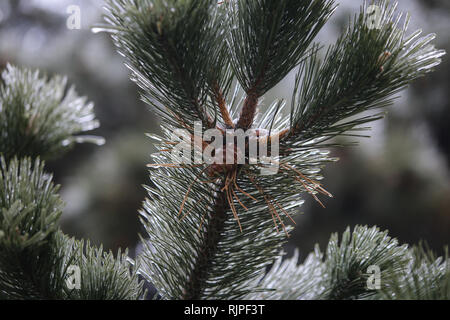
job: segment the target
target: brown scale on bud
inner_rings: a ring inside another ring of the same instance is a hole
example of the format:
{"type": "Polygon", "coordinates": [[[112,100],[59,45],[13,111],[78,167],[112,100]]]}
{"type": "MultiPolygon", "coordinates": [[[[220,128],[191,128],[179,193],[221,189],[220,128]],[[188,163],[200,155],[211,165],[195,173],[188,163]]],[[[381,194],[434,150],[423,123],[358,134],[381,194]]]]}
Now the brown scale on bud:
{"type": "MultiPolygon", "coordinates": [[[[221,180],[223,188],[217,191],[222,192],[234,217],[238,224],[241,231],[242,229],[235,203],[236,201],[244,210],[248,210],[238,196],[238,192],[254,201],[258,201],[254,196],[240,188],[237,182],[238,178],[238,172],[243,172],[244,176],[253,184],[265,202],[274,222],[277,232],[279,223],[288,236],[285,225],[280,216],[281,212],[295,224],[295,222],[289,214],[271,195],[266,193],[258,183],[257,178],[247,167],[248,165],[263,166],[257,159],[261,149],[266,147],[267,155],[271,157],[271,152],[267,149],[273,140],[279,141],[290,133],[290,128],[273,134],[268,130],[260,128],[246,131],[245,139],[238,142],[238,134],[234,129],[248,130],[254,121],[258,102],[258,96],[253,90],[247,94],[239,119],[236,124],[230,116],[224,97],[217,84],[214,91],[216,101],[224,122],[224,127],[219,125],[215,127],[222,133],[222,142],[214,151],[213,158],[222,160],[208,164],[179,165],[170,163],[164,164],[149,164],[148,167],[166,167],[171,168],[204,167],[189,186],[179,209],[178,215],[182,219],[188,215],[190,211],[181,216],[194,183],[215,184],[221,180]],[[201,177],[207,175],[209,181],[202,181],[201,177]],[[227,138],[227,134],[233,136],[233,140],[227,138]]],[[[303,185],[304,189],[313,196],[316,201],[323,206],[315,193],[320,193],[331,197],[331,194],[321,187],[321,184],[305,176],[296,168],[284,162],[276,162],[282,172],[294,174],[294,179],[303,185]]],[[[191,141],[201,140],[200,149],[203,153],[212,142],[208,143],[201,138],[191,135],[191,141]]],[[[192,132],[193,128],[189,127],[182,119],[175,115],[175,117],[183,127],[192,132]]],[[[198,230],[200,232],[205,217],[206,211],[201,220],[198,230]]],[[[160,152],[172,152],[168,148],[160,152]]],[[[165,142],[169,145],[177,144],[172,142],[165,142]]]]}

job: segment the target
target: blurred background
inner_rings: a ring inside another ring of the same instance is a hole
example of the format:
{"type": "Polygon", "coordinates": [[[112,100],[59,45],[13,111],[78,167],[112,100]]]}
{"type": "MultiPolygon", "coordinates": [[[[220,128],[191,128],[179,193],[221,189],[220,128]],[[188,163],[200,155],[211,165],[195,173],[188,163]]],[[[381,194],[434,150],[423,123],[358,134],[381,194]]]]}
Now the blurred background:
{"type": "MultiPolygon", "coordinates": [[[[8,62],[21,66],[40,69],[48,74],[65,74],[80,94],[88,96],[96,105],[96,114],[102,126],[93,133],[105,137],[107,142],[104,146],[78,145],[69,153],[47,164],[47,170],[53,172],[56,182],[61,185],[61,194],[67,204],[62,219],[62,230],[78,238],[83,237],[114,251],[120,248],[129,248],[133,256],[142,232],[138,218],[138,212],[146,195],[142,185],[150,183],[145,165],[149,162],[153,150],[152,141],[143,134],[158,131],[158,121],[146,105],[140,102],[136,86],[129,79],[129,73],[107,34],[94,34],[89,28],[102,21],[103,0],[0,0],[0,65],[8,62]],[[80,6],[81,29],[69,29],[66,22],[71,13],[66,10],[72,5],[80,6]]],[[[361,143],[355,147],[332,150],[332,155],[340,158],[339,162],[328,166],[324,171],[326,189],[335,195],[334,199],[324,199],[326,209],[321,208],[308,194],[296,227],[287,247],[289,252],[298,247],[303,258],[318,242],[323,250],[332,232],[343,232],[346,226],[358,224],[377,225],[401,241],[414,244],[423,239],[440,254],[443,246],[450,243],[450,143],[449,136],[450,114],[450,95],[449,58],[445,56],[444,61],[432,74],[416,82],[401,94],[385,119],[373,124],[372,138],[357,140],[361,143]]],[[[437,33],[436,45],[450,52],[450,2],[446,0],[399,0],[399,8],[412,14],[410,32],[422,27],[424,33],[437,33]]],[[[347,23],[349,16],[359,11],[361,0],[337,0],[340,5],[332,19],[321,32],[317,40],[325,44],[333,43],[347,23]]],[[[265,101],[268,105],[276,97],[290,98],[292,93],[293,73],[267,94],[265,101]]]]}

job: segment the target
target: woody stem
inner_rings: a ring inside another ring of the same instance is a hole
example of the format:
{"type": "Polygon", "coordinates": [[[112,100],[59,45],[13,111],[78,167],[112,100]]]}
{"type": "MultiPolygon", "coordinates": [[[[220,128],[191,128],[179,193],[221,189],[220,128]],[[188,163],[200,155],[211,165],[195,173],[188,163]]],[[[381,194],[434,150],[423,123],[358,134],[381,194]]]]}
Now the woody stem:
{"type": "Polygon", "coordinates": [[[252,125],[256,114],[256,110],[259,96],[255,90],[250,90],[248,93],[243,106],[237,125],[237,127],[245,130],[249,129],[252,125]]]}
{"type": "Polygon", "coordinates": [[[212,266],[212,261],[217,250],[218,244],[221,239],[227,217],[228,204],[225,192],[219,190],[225,187],[225,183],[223,179],[218,187],[217,197],[205,233],[204,232],[203,244],[198,253],[194,268],[188,278],[188,280],[181,298],[185,300],[198,300],[202,297],[203,285],[207,279],[209,271],[212,266]]]}

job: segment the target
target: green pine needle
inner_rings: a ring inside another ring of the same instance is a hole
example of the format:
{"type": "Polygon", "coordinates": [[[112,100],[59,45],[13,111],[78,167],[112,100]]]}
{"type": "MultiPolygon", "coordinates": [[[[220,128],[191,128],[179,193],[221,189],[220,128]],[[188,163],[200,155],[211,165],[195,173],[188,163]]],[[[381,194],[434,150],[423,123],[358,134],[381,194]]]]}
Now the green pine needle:
{"type": "Polygon", "coordinates": [[[111,252],[107,253],[100,248],[94,248],[88,243],[67,238],[58,228],[58,221],[63,208],[63,203],[57,193],[58,187],[53,185],[51,176],[43,171],[44,164],[38,160],[32,161],[28,157],[19,161],[14,158],[7,164],[2,156],[0,162],[0,299],[140,299],[143,295],[142,283],[138,278],[136,271],[126,254],[118,253],[116,259],[111,252]],[[70,266],[78,267],[80,271],[80,289],[71,289],[67,284],[70,275],[68,271],[70,266]]]}
{"type": "Polygon", "coordinates": [[[93,113],[93,103],[87,103],[85,97],[79,97],[73,87],[67,89],[67,79],[57,76],[50,79],[43,77],[37,72],[8,65],[2,76],[3,82],[0,86],[0,153],[8,160],[15,156],[20,158],[27,156],[34,158],[39,157],[43,159],[59,156],[77,142],[90,142],[98,144],[104,144],[103,138],[88,136],[78,136],[79,133],[96,129],[99,125],[93,113]]]}
{"type": "Polygon", "coordinates": [[[430,250],[420,246],[410,249],[405,245],[400,245],[397,240],[389,237],[386,231],[382,232],[376,227],[369,228],[357,225],[351,233],[349,227],[343,234],[339,243],[337,234],[332,235],[327,246],[326,252],[322,253],[317,244],[314,252],[310,253],[302,264],[298,265],[299,252],[295,252],[294,256],[283,261],[281,257],[277,260],[271,269],[260,281],[258,288],[266,291],[249,294],[246,299],[294,300],[340,299],[386,299],[407,300],[426,299],[424,300],[448,299],[450,291],[450,261],[447,251],[444,257],[436,257],[430,250]],[[371,277],[375,276],[374,270],[379,273],[379,288],[371,277]]]}
{"type": "Polygon", "coordinates": [[[325,255],[317,251],[308,258],[306,264],[297,268],[294,260],[276,267],[265,277],[265,268],[276,260],[286,239],[280,226],[298,213],[298,208],[303,202],[300,196],[307,193],[319,201],[318,193],[329,195],[318,183],[321,167],[333,160],[323,148],[335,145],[330,139],[340,135],[359,136],[367,123],[381,118],[383,114],[361,115],[366,111],[387,106],[392,102],[392,97],[412,81],[431,71],[445,53],[430,44],[434,36],[420,37],[418,32],[407,36],[408,16],[401,27],[395,4],[383,0],[374,2],[381,10],[380,24],[375,29],[369,26],[369,15],[365,4],[346,31],[328,50],[323,62],[318,60],[320,46],[312,42],[335,8],[333,1],[255,0],[224,1],[220,6],[216,1],[172,0],[109,0],[103,29],[110,33],[141,91],[142,99],[151,106],[161,118],[162,136],[154,136],[161,150],[153,157],[155,164],[150,174],[154,187],[147,187],[149,195],[140,214],[148,236],[141,259],[141,274],[156,286],[161,297],[167,299],[223,299],[253,297],[353,299],[371,298],[378,295],[365,287],[368,277],[367,268],[374,264],[379,266],[385,280],[394,279],[405,266],[407,248],[376,229],[357,227],[353,233],[346,231],[341,242],[333,235],[325,255]],[[169,143],[173,129],[183,127],[192,133],[193,121],[202,121],[204,128],[222,127],[257,128],[271,131],[287,130],[281,139],[282,165],[278,173],[272,176],[259,176],[259,166],[244,164],[236,171],[236,196],[231,195],[223,177],[209,182],[204,169],[198,167],[170,168],[169,143]],[[289,118],[283,117],[284,99],[277,99],[265,112],[257,113],[262,95],[277,84],[298,65],[300,70],[297,76],[289,118]],[[279,274],[287,270],[295,281],[279,274]],[[234,93],[230,91],[232,82],[237,85],[234,93]],[[277,288],[276,275],[281,279],[277,288]]]}

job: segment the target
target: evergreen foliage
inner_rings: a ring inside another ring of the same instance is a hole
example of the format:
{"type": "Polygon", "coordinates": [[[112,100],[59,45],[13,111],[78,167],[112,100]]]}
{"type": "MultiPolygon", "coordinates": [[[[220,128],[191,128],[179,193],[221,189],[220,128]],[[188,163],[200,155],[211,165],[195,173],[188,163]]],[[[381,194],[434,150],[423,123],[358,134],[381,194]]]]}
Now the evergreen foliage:
{"type": "Polygon", "coordinates": [[[57,76],[49,81],[39,77],[39,73],[21,69],[9,65],[3,76],[4,82],[0,92],[0,126],[1,130],[0,169],[0,299],[137,299],[143,296],[142,282],[138,280],[136,270],[132,271],[130,262],[125,254],[118,253],[116,259],[113,255],[82,241],[69,238],[59,230],[58,221],[65,205],[57,193],[59,188],[53,184],[51,175],[44,172],[44,162],[38,159],[41,153],[47,158],[63,152],[73,143],[86,141],[100,143],[102,138],[72,135],[95,128],[98,124],[92,112],[92,104],[85,105],[85,98],[79,98],[72,87],[64,96],[66,80],[57,76]],[[68,283],[72,274],[70,267],[77,267],[80,271],[80,288],[71,288],[68,283]]]}
{"type": "Polygon", "coordinates": [[[62,211],[62,201],[56,193],[56,189],[51,180],[51,176],[43,174],[43,165],[38,161],[34,162],[28,159],[23,159],[20,163],[15,159],[7,166],[2,156],[1,160],[0,189],[0,229],[2,233],[0,239],[0,297],[10,299],[26,298],[30,299],[49,298],[61,298],[65,284],[62,261],[64,257],[53,244],[56,240],[54,234],[57,229],[57,221],[62,211]]]}
{"type": "Polygon", "coordinates": [[[376,28],[370,27],[371,18],[365,4],[341,37],[328,49],[322,62],[319,58],[320,46],[312,41],[336,7],[334,1],[317,0],[313,1],[269,0],[247,1],[191,1],[109,0],[104,29],[109,32],[140,90],[143,99],[161,118],[162,137],[153,135],[161,150],[153,155],[150,176],[154,186],[147,188],[149,195],[140,214],[148,236],[141,259],[143,277],[155,285],[163,299],[237,299],[247,297],[347,299],[361,299],[374,295],[365,289],[367,267],[376,263],[382,270],[386,281],[404,267],[407,248],[376,229],[357,228],[352,235],[347,230],[339,246],[336,236],[331,239],[325,257],[318,251],[310,255],[304,265],[297,267],[295,258],[278,265],[264,278],[265,270],[278,257],[287,238],[281,229],[288,233],[287,218],[296,215],[303,201],[298,195],[308,193],[319,202],[319,193],[332,196],[319,185],[321,167],[333,160],[323,148],[336,145],[328,140],[339,135],[358,135],[366,123],[382,118],[381,113],[363,114],[363,112],[388,106],[392,103],[392,97],[413,80],[424,75],[439,63],[444,53],[430,44],[435,35],[421,36],[419,31],[408,36],[408,15],[401,26],[402,16],[390,1],[376,1],[381,13],[376,28]],[[264,129],[270,132],[280,132],[280,171],[275,175],[259,176],[261,166],[248,164],[236,166],[234,174],[227,172],[212,181],[201,166],[171,166],[170,144],[171,134],[175,128],[185,128],[192,134],[195,121],[202,121],[205,128],[264,129]],[[263,113],[258,113],[261,97],[296,67],[299,67],[289,117],[283,116],[284,99],[276,100],[263,113]],[[296,285],[291,280],[298,273],[296,285]]]}
{"type": "Polygon", "coordinates": [[[393,101],[392,96],[402,90],[412,81],[424,75],[441,62],[441,57],[446,53],[442,50],[437,50],[430,42],[435,38],[434,34],[421,36],[421,29],[408,36],[409,16],[396,12],[396,5],[391,6],[387,3],[380,3],[379,28],[369,28],[370,17],[366,14],[366,6],[339,39],[328,50],[322,63],[315,53],[302,67],[297,77],[297,84],[295,88],[291,113],[291,127],[293,139],[304,142],[310,139],[324,139],[361,130],[361,125],[379,119],[381,114],[376,114],[361,116],[362,112],[389,106],[393,101]],[[401,26],[402,16],[405,20],[401,26]]]}
{"type": "MultiPolygon", "coordinates": [[[[176,7],[169,1],[115,1],[109,2],[110,15],[105,18],[113,27],[113,37],[117,46],[119,53],[127,58],[127,66],[133,70],[133,79],[142,89],[143,99],[154,107],[166,120],[174,119],[174,115],[183,119],[188,123],[200,119],[206,124],[210,121],[207,116],[206,109],[208,93],[213,92],[216,86],[227,87],[229,79],[229,72],[224,66],[227,60],[224,54],[225,33],[221,13],[214,10],[216,0],[179,1],[176,7]]],[[[179,125],[175,120],[172,125],[179,125]]]]}
{"type": "Polygon", "coordinates": [[[268,288],[266,292],[249,294],[246,299],[270,299],[283,300],[305,299],[309,300],[324,299],[385,299],[408,300],[449,300],[449,260],[447,250],[444,257],[437,257],[428,249],[421,245],[410,248],[406,245],[400,245],[397,240],[389,237],[386,232],[381,232],[377,227],[356,226],[352,232],[348,228],[343,234],[339,243],[338,234],[332,234],[324,254],[317,245],[314,252],[310,253],[302,264],[298,265],[299,254],[297,250],[293,256],[284,260],[280,257],[259,284],[259,288],[268,288]],[[379,271],[380,288],[377,288],[371,278],[375,274],[369,267],[378,265],[379,271]]]}
{"type": "Polygon", "coordinates": [[[450,260],[448,254],[448,248],[445,248],[445,255],[442,257],[438,257],[431,251],[422,244],[412,248],[408,256],[408,263],[391,279],[389,285],[379,292],[379,299],[410,300],[450,300],[450,260]]]}
{"type": "Polygon", "coordinates": [[[38,73],[10,66],[4,71],[0,94],[0,299],[138,299],[146,297],[139,274],[155,286],[161,299],[448,299],[450,295],[449,256],[437,257],[423,246],[409,248],[376,227],[357,226],[352,232],[348,228],[340,238],[333,234],[324,253],[317,246],[302,264],[298,264],[299,253],[284,259],[282,250],[305,194],[320,202],[320,195],[332,196],[320,184],[322,167],[335,159],[329,156],[328,147],[337,145],[330,138],[345,135],[357,135],[364,125],[381,117],[381,113],[362,113],[390,105],[393,96],[415,79],[429,73],[445,53],[431,45],[433,35],[407,34],[408,16],[400,26],[401,16],[396,11],[396,5],[384,0],[373,2],[380,7],[381,16],[377,28],[370,27],[366,4],[347,29],[320,59],[321,46],[312,41],[336,8],[334,0],[232,0],[219,3],[214,0],[108,0],[104,30],[109,32],[140,90],[143,100],[160,116],[162,135],[152,135],[160,149],[153,157],[150,174],[153,185],[146,187],[149,197],[144,202],[140,215],[146,234],[142,253],[135,262],[120,252],[116,256],[90,244],[64,235],[57,227],[63,204],[42,161],[58,155],[76,142],[101,142],[100,138],[77,135],[98,126],[91,104],[66,87],[66,79],[57,76],[49,80],[38,73]],[[280,141],[279,171],[273,175],[259,175],[263,166],[247,163],[207,174],[208,166],[171,165],[170,141],[173,130],[181,127],[193,134],[195,121],[202,121],[203,128],[236,129],[256,129],[267,133],[268,142],[277,134],[280,141]],[[284,99],[276,100],[260,113],[262,96],[298,66],[290,112],[284,99]],[[80,288],[68,288],[71,266],[79,267],[81,277],[80,288]],[[373,266],[379,268],[380,288],[370,288],[373,266]]]}
{"type": "Polygon", "coordinates": [[[92,142],[98,144],[103,144],[103,139],[99,137],[74,135],[97,128],[99,124],[93,113],[93,103],[86,103],[87,98],[78,96],[73,87],[67,88],[67,79],[59,76],[49,79],[40,75],[38,71],[24,70],[8,65],[2,74],[3,83],[0,88],[0,143],[2,147],[1,152],[7,160],[15,156],[20,158],[27,156],[34,158],[39,156],[44,159],[60,155],[76,142],[92,142]]]}
{"type": "Polygon", "coordinates": [[[230,59],[236,77],[247,94],[254,94],[259,97],[280,82],[288,73],[305,59],[310,53],[310,45],[335,8],[334,1],[326,0],[300,0],[280,1],[259,0],[255,1],[232,1],[229,7],[229,33],[228,40],[230,59]]]}

